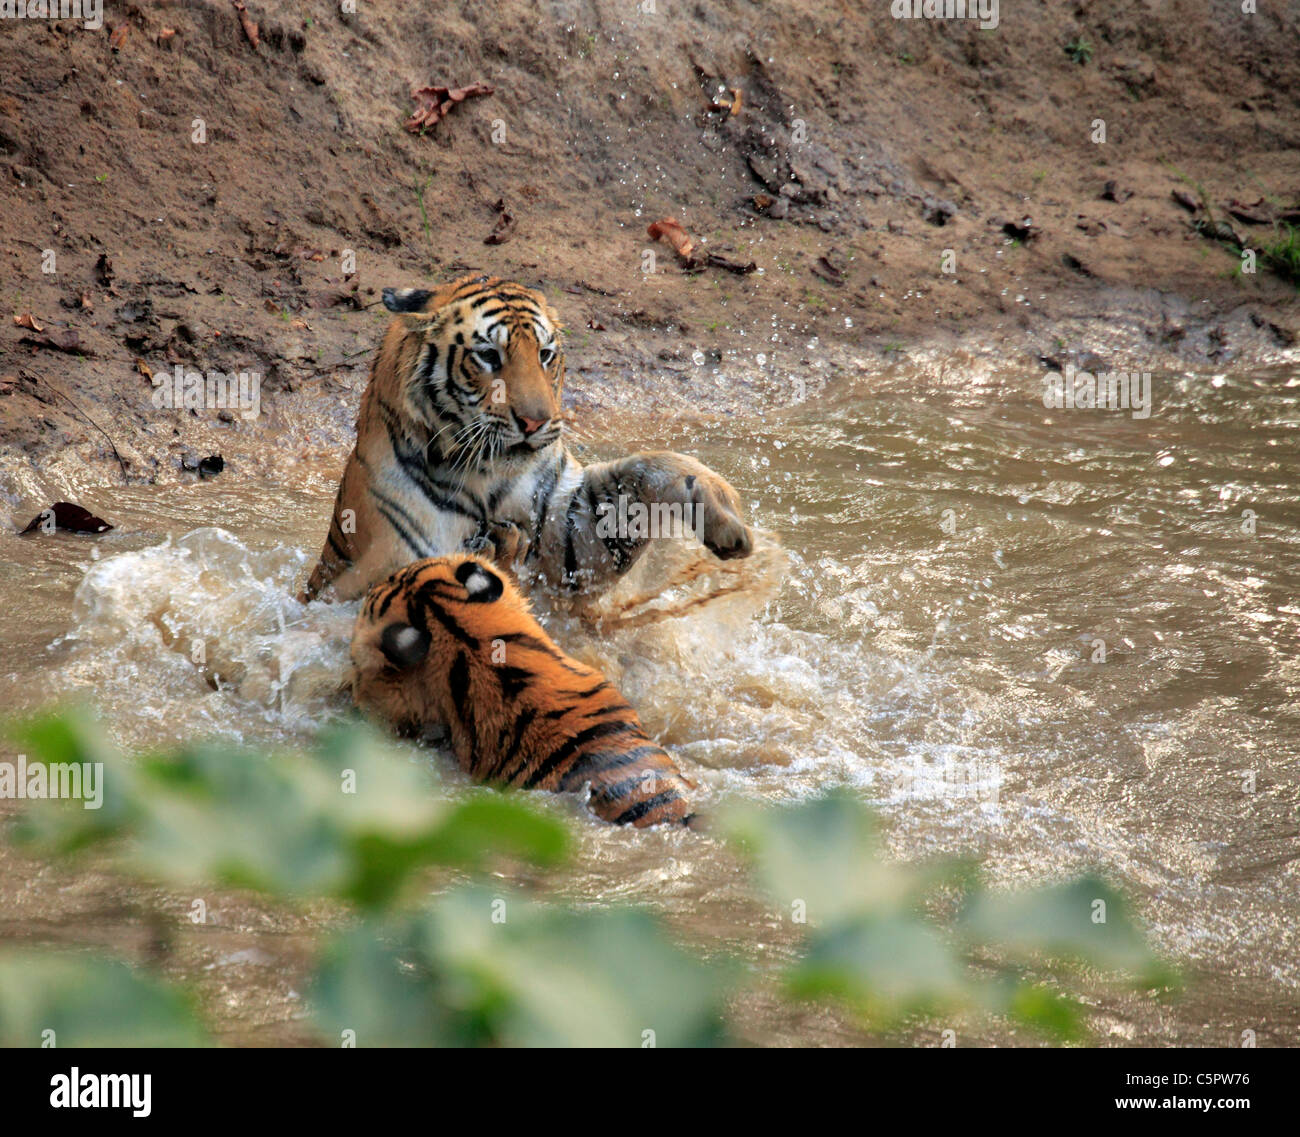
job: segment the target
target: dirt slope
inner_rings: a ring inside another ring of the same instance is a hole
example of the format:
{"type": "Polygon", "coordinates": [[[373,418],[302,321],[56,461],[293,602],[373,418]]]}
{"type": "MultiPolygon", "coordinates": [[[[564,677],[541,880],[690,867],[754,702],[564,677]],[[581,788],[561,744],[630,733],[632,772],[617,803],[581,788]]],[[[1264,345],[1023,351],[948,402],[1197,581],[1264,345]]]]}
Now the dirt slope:
{"type": "MultiPolygon", "coordinates": [[[[73,453],[121,479],[110,436],[130,478],[176,478],[184,450],[237,452],[250,431],[283,428],[287,396],[349,407],[384,318],[378,291],[481,269],[544,285],[569,325],[574,398],[613,380],[652,392],[696,353],[745,361],[761,350],[792,371],[814,350],[870,370],[924,344],[992,352],[1012,366],[1045,354],[1098,349],[1142,364],[1251,361],[1285,352],[1300,329],[1295,288],[1272,274],[1233,275],[1236,257],[1197,233],[1170,192],[1199,182],[1219,217],[1230,198],[1274,211],[1300,198],[1300,17],[1279,0],[1260,0],[1257,15],[1202,0],[1008,3],[994,31],[967,21],[892,20],[887,0],[748,2],[382,3],[247,4],[261,30],[254,48],[228,0],[108,5],[100,31],[69,21],[6,21],[0,29],[0,179],[4,179],[0,282],[7,307],[0,344],[0,467],[73,453]],[[155,409],[147,373],[177,365],[263,375],[261,417],[252,425],[208,409],[180,419],[155,409]],[[422,137],[404,131],[413,86],[490,83],[493,95],[466,99],[422,137]],[[688,274],[645,226],[671,215],[712,253],[758,270],[746,276],[719,266],[688,274]],[[487,245],[501,202],[515,222],[505,244],[487,245]],[[738,114],[708,106],[729,88],[741,93],[738,114]],[[1002,226],[1029,217],[1028,239],[1013,239],[1002,226]],[[1086,39],[1088,61],[1071,60],[1064,46],[1086,39]],[[14,325],[29,313],[44,332],[14,325]]],[[[1272,239],[1273,227],[1232,223],[1254,242],[1272,239]]]]}

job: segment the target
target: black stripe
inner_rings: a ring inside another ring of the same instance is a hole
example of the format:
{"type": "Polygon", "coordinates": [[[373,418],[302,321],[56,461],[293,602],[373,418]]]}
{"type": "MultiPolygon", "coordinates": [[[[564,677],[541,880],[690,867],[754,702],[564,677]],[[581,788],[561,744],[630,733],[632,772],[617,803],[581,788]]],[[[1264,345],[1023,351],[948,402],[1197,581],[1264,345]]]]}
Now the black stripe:
{"type": "Polygon", "coordinates": [[[585,755],[581,766],[568,772],[562,780],[561,789],[568,790],[575,789],[594,774],[608,773],[639,761],[643,758],[656,755],[666,755],[662,749],[649,743],[624,751],[603,750],[585,755]]]}
{"type": "Polygon", "coordinates": [[[476,650],[479,646],[479,641],[464,630],[462,626],[458,623],[426,594],[430,592],[429,585],[419,591],[414,599],[413,606],[418,605],[420,611],[431,615],[458,640],[467,646],[476,650]]]}
{"type": "Polygon", "coordinates": [[[624,703],[620,701],[594,710],[582,710],[577,717],[584,722],[592,722],[596,720],[616,716],[627,716],[631,713],[629,707],[624,703]]]}
{"type": "Polygon", "coordinates": [[[566,511],[565,525],[564,577],[562,582],[575,591],[579,585],[576,579],[577,569],[577,558],[574,542],[577,524],[577,511],[582,486],[576,487],[566,511]]]}
{"type": "Polygon", "coordinates": [[[529,684],[533,677],[533,673],[527,669],[511,666],[500,666],[495,672],[500,684],[503,697],[514,700],[529,684]]]}
{"type": "MultiPolygon", "coordinates": [[[[529,633],[506,633],[496,637],[508,643],[515,643],[548,656],[560,667],[572,674],[585,677],[591,674],[591,670],[575,663],[552,645],[529,633]]],[[[567,708],[560,708],[558,714],[566,713],[567,708]]],[[[552,716],[556,717],[557,713],[552,711],[552,716]]]]}
{"type": "Polygon", "coordinates": [[[527,728],[536,717],[536,709],[532,707],[527,707],[515,718],[513,735],[508,746],[504,744],[504,735],[510,724],[508,723],[502,728],[500,750],[502,757],[498,772],[505,769],[508,763],[512,763],[521,744],[523,736],[527,728]]]}
{"type": "Polygon", "coordinates": [[[462,650],[457,656],[449,672],[448,679],[451,696],[455,705],[459,709],[468,705],[469,670],[467,656],[462,650]]]}
{"type": "MultiPolygon", "coordinates": [[[[534,490],[533,500],[534,532],[541,535],[554,491],[565,465],[566,453],[561,450],[558,460],[547,472],[549,476],[539,481],[534,490]]],[[[531,560],[540,553],[541,543],[539,539],[531,545],[525,560],[531,560]]]]}
{"type": "Polygon", "coordinates": [[[640,801],[614,819],[614,823],[621,825],[633,823],[659,807],[681,799],[681,795],[674,789],[640,801]]]}
{"type": "Polygon", "coordinates": [[[407,546],[416,556],[421,558],[427,555],[426,551],[416,540],[392,511],[387,508],[381,501],[379,512],[387,519],[399,536],[407,546]]]}
{"type": "Polygon", "coordinates": [[[346,562],[350,562],[350,558],[347,550],[338,539],[335,534],[335,526],[332,525],[327,538],[327,543],[329,547],[339,559],[346,562]]]}
{"type": "Polygon", "coordinates": [[[504,642],[516,644],[547,655],[553,658],[564,658],[554,646],[539,637],[527,632],[509,632],[499,636],[504,642]]]}
{"type": "Polygon", "coordinates": [[[372,617],[382,618],[388,610],[392,602],[399,594],[401,590],[399,586],[395,585],[386,589],[380,596],[378,601],[377,612],[372,611],[372,617]]]}
{"type": "Polygon", "coordinates": [[[383,494],[372,486],[367,487],[371,496],[394,513],[400,516],[406,525],[418,532],[420,527],[418,522],[402,504],[383,494]]]}
{"type": "Polygon", "coordinates": [[[386,423],[394,455],[403,471],[428,501],[437,509],[478,521],[484,520],[487,516],[481,505],[468,494],[463,494],[477,509],[468,508],[436,484],[430,475],[423,449],[414,445],[400,434],[392,423],[386,423]]]}
{"type": "Polygon", "coordinates": [[[567,760],[578,752],[588,743],[594,740],[637,731],[633,725],[625,721],[616,721],[596,724],[579,732],[555,750],[531,773],[523,784],[527,787],[534,787],[551,775],[567,760]]]}
{"type": "Polygon", "coordinates": [[[636,788],[651,779],[665,782],[669,781],[669,776],[661,777],[659,772],[654,770],[640,772],[612,785],[593,787],[592,796],[611,802],[615,802],[625,797],[636,788]]]}

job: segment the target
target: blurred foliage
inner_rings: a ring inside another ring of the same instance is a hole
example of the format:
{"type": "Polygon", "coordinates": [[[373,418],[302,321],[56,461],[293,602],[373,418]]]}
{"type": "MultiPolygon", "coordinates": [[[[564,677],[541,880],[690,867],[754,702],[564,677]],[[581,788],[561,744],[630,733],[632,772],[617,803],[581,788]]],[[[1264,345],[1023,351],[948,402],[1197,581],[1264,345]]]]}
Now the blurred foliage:
{"type": "MultiPolygon", "coordinates": [[[[98,811],[67,801],[29,809],[12,829],[27,851],[68,855],[99,848],[115,867],[167,885],[240,887],[281,900],[333,899],[354,906],[358,917],[322,944],[311,985],[313,1020],[325,1041],[360,1045],[683,1046],[725,1043],[724,1006],[745,979],[744,969],[713,947],[682,947],[650,913],[624,907],[568,908],[532,900],[493,886],[482,870],[504,857],[544,867],[562,863],[571,845],[565,828],[520,797],[477,789],[457,801],[437,792],[429,769],[361,727],[331,733],[311,754],[263,754],[207,744],[129,761],[113,750],[90,716],[66,714],[23,724],[13,734],[34,761],[104,763],[104,802],[98,811]],[[432,865],[475,874],[477,881],[416,901],[432,865]]],[[[1067,985],[1081,967],[1152,987],[1172,981],[1149,952],[1115,891],[1094,877],[1012,894],[987,891],[973,865],[959,860],[911,867],[886,858],[873,814],[842,792],[785,808],[733,807],[718,817],[718,830],[744,853],[760,891],[803,933],[799,954],[780,976],[788,997],[837,1000],[878,1031],[916,1017],[993,1011],[1061,1040],[1082,1037],[1082,1012],[1067,985]]],[[[0,956],[0,1043],[39,1046],[41,1030],[56,1029],[59,1039],[191,1045],[204,1037],[185,996],[110,960],[32,952],[0,956]]]]}
{"type": "Polygon", "coordinates": [[[483,794],[458,803],[436,794],[428,768],[393,749],[369,730],[359,726],[326,735],[314,752],[267,755],[232,747],[206,744],[128,762],[110,746],[91,717],[50,717],[21,727],[14,735],[27,752],[47,762],[103,762],[103,804],[100,809],[66,808],[29,811],[16,833],[17,840],[45,852],[79,850],[112,838],[122,842],[116,853],[122,868],[162,884],[188,886],[198,883],[251,889],[284,898],[335,898],[369,909],[390,904],[418,869],[434,864],[478,869],[488,857],[511,855],[542,865],[561,863],[569,852],[565,828],[509,796],[483,794]]]}
{"type": "Polygon", "coordinates": [[[657,1046],[705,1045],[721,1040],[720,1004],[727,988],[727,966],[706,964],[672,944],[648,913],[622,908],[572,911],[470,886],[441,897],[422,910],[386,922],[361,925],[330,942],[318,970],[312,997],[320,1027],[335,1038],[352,1029],[360,1045],[657,1046]]]}
{"type": "Polygon", "coordinates": [[[207,1042],[190,997],[149,977],[140,976],[122,962],[45,949],[38,951],[29,949],[0,951],[0,1046],[123,1047],[199,1046],[207,1042]]]}
{"type": "Polygon", "coordinates": [[[831,997],[849,1004],[871,1025],[887,1029],[914,1015],[936,1016],[981,1009],[1007,1016],[1061,1040],[1083,1037],[1082,1006],[1066,994],[1045,985],[1040,972],[1052,961],[1123,973],[1145,987],[1168,986],[1174,978],[1150,953],[1117,892],[1095,876],[1014,893],[988,892],[973,865],[958,860],[917,866],[890,861],[883,851],[875,818],[847,793],[834,793],[792,808],[735,807],[724,818],[724,827],[749,858],[766,894],[789,905],[808,926],[804,955],[784,977],[791,995],[807,998],[831,997]],[[940,923],[931,913],[945,898],[956,911],[954,919],[940,923]]]}

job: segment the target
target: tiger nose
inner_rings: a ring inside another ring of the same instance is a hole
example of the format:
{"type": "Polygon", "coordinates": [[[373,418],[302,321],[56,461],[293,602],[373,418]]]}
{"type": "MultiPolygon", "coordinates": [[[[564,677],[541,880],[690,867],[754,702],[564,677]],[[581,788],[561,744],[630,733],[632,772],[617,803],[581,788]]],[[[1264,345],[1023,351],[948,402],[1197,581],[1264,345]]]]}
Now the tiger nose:
{"type": "Polygon", "coordinates": [[[518,416],[519,422],[523,429],[525,435],[532,435],[542,428],[550,419],[534,419],[523,416],[518,416]]]}

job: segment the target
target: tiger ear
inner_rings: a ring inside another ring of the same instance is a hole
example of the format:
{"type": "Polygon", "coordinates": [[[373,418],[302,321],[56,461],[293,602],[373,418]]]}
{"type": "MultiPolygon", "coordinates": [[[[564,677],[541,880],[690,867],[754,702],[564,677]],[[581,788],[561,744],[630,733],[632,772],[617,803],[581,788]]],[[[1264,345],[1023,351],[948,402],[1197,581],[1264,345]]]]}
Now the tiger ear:
{"type": "Polygon", "coordinates": [[[480,562],[475,560],[467,560],[457,567],[455,575],[458,582],[465,586],[470,602],[490,602],[499,599],[503,595],[504,587],[502,579],[480,562]]]}
{"type": "Polygon", "coordinates": [[[394,666],[405,669],[413,667],[424,659],[429,651],[431,639],[427,630],[419,629],[409,624],[395,623],[386,627],[381,634],[380,647],[384,655],[394,666]]]}

